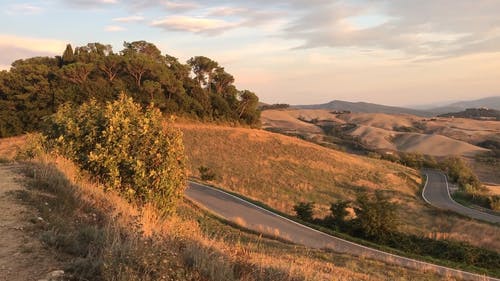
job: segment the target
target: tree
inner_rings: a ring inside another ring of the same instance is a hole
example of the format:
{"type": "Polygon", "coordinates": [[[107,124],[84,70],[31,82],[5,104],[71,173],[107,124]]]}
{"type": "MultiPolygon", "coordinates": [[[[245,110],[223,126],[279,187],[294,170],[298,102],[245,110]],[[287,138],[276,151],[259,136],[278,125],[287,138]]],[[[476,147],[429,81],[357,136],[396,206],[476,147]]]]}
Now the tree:
{"type": "Polygon", "coordinates": [[[228,73],[224,71],[224,67],[217,67],[215,70],[213,77],[213,81],[212,81],[214,89],[216,94],[222,95],[225,89],[234,83],[234,77],[228,73]]]}
{"type": "Polygon", "coordinates": [[[346,222],[346,217],[350,214],[347,210],[348,207],[350,207],[350,201],[339,201],[335,203],[331,203],[330,208],[330,215],[329,220],[333,223],[335,227],[340,227],[338,228],[344,227],[346,222]]]}
{"type": "Polygon", "coordinates": [[[197,56],[188,60],[188,64],[191,66],[192,70],[195,75],[197,80],[200,84],[200,86],[205,86],[206,90],[210,92],[210,85],[212,85],[212,81],[214,74],[214,70],[218,67],[218,63],[206,57],[202,56],[197,56]]]}
{"type": "Polygon", "coordinates": [[[75,60],[73,49],[71,45],[72,44],[67,44],[66,47],[65,51],[63,53],[62,57],[62,61],[63,65],[73,63],[75,60]]]}
{"type": "Polygon", "coordinates": [[[312,202],[299,202],[299,203],[293,206],[293,208],[295,212],[297,217],[302,220],[305,221],[309,222],[313,220],[313,213],[314,203],[312,202]]]}
{"type": "Polygon", "coordinates": [[[162,57],[160,50],[153,44],[142,40],[143,41],[135,41],[130,43],[125,41],[123,45],[126,49],[122,50],[122,54],[126,56],[136,54],[141,54],[146,56],[158,63],[162,63],[166,60],[162,57]]]}
{"type": "Polygon", "coordinates": [[[396,205],[392,203],[386,198],[383,197],[381,193],[377,192],[374,198],[371,199],[364,194],[357,197],[356,203],[354,208],[356,216],[356,220],[361,230],[365,236],[376,240],[383,241],[387,239],[391,234],[397,231],[398,223],[396,209],[396,205]]]}
{"type": "Polygon", "coordinates": [[[94,65],[93,64],[77,62],[72,64],[63,66],[61,69],[63,78],[75,84],[81,85],[86,82],[89,75],[92,71],[94,69],[94,65]]]}
{"type": "Polygon", "coordinates": [[[254,124],[258,122],[260,118],[260,112],[258,109],[258,105],[259,99],[254,93],[247,90],[239,92],[239,100],[240,100],[238,108],[238,117],[243,121],[248,124],[254,124]]]}
{"type": "Polygon", "coordinates": [[[98,68],[106,75],[108,81],[111,82],[116,78],[118,74],[121,69],[122,65],[121,66],[122,61],[121,57],[119,55],[112,54],[105,56],[101,57],[101,58],[97,63],[98,68]]]}
{"type": "Polygon", "coordinates": [[[152,63],[151,59],[147,56],[139,54],[132,54],[125,57],[125,66],[126,70],[133,78],[137,87],[141,88],[143,76],[149,71],[151,70],[152,63]]]}

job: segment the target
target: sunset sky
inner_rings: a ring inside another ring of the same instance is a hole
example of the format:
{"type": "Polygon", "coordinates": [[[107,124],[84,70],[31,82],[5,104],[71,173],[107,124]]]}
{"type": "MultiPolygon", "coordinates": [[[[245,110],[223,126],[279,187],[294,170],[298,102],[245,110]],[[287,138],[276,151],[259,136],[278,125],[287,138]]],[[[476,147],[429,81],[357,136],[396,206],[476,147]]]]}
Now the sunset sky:
{"type": "Polygon", "coordinates": [[[500,94],[500,1],[496,0],[397,0],[375,1],[296,0],[286,1],[195,0],[179,1],[150,0],[49,0],[18,1],[2,0],[0,4],[0,69],[7,69],[14,59],[36,56],[61,55],[67,43],[78,46],[91,42],[110,44],[119,52],[124,41],[146,40],[158,46],[162,52],[177,57],[183,62],[193,56],[202,55],[212,58],[235,76],[237,88],[253,90],[262,101],[271,103],[310,104],[327,102],[334,99],[374,102],[391,105],[418,105],[479,98],[500,94]]]}

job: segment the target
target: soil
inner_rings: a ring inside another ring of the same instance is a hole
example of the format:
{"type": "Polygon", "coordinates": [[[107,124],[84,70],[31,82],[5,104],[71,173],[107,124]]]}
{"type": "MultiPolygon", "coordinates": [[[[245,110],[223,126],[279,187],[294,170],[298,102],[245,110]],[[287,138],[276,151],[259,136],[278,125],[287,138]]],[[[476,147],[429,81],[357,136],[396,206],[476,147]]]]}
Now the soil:
{"type": "Polygon", "coordinates": [[[39,233],[33,230],[33,221],[44,219],[37,216],[37,211],[24,204],[17,194],[27,189],[23,183],[23,177],[20,171],[21,166],[18,164],[0,164],[0,281],[16,281],[39,280],[43,278],[49,273],[61,268],[62,263],[56,259],[55,254],[43,246],[38,238],[39,233]]]}

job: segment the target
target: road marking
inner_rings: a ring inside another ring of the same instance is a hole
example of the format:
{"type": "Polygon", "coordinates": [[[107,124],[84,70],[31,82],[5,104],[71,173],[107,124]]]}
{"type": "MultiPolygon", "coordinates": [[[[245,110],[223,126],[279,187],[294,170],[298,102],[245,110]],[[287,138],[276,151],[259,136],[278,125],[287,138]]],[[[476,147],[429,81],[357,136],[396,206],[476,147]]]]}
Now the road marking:
{"type": "MultiPolygon", "coordinates": [[[[500,281],[500,279],[495,278],[484,275],[480,275],[475,273],[468,272],[457,269],[450,268],[413,259],[400,256],[391,253],[385,252],[372,248],[359,244],[337,237],[331,235],[320,231],[299,223],[275,213],[271,211],[261,207],[253,203],[231,194],[222,190],[195,182],[189,181],[190,184],[194,184],[200,186],[211,189],[218,192],[225,194],[238,200],[253,206],[254,207],[272,215],[276,217],[280,218],[297,225],[303,228],[305,228],[334,239],[334,240],[338,240],[351,245],[357,247],[385,255],[399,259],[407,262],[411,262],[415,264],[426,265],[432,267],[436,269],[441,269],[446,271],[458,273],[462,275],[467,275],[473,277],[477,277],[481,280],[493,280],[500,281]]],[[[414,269],[418,269],[416,266],[414,269]]]]}
{"type": "Polygon", "coordinates": [[[430,202],[425,196],[424,193],[425,195],[425,190],[429,181],[429,177],[428,172],[424,172],[424,174],[426,177],[426,181],[423,188],[422,192],[422,196],[425,202],[426,202],[430,205],[433,206],[430,202]]]}

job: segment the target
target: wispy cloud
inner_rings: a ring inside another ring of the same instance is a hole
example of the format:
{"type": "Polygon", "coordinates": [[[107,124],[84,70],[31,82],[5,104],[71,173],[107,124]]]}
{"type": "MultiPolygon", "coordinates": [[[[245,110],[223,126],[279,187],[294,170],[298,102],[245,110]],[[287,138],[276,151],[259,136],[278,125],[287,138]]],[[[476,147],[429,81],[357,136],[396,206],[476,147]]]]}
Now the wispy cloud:
{"type": "Polygon", "coordinates": [[[106,26],[104,30],[108,32],[117,32],[124,31],[127,29],[121,26],[113,25],[109,25],[107,26],[106,26]]]}
{"type": "Polygon", "coordinates": [[[123,17],[113,18],[112,21],[117,22],[127,23],[130,22],[140,22],[144,20],[144,17],[139,15],[131,15],[133,16],[123,17]]]}
{"type": "Polygon", "coordinates": [[[200,7],[200,5],[196,3],[192,2],[180,1],[181,2],[167,1],[163,1],[163,6],[169,10],[174,11],[186,11],[195,9],[199,7],[200,7]]]}
{"type": "Polygon", "coordinates": [[[229,29],[235,28],[239,24],[217,19],[200,17],[180,16],[171,16],[163,19],[153,21],[151,24],[152,26],[159,27],[165,30],[170,31],[183,31],[197,33],[202,33],[210,35],[214,35],[219,34],[229,29]]]}
{"type": "Polygon", "coordinates": [[[104,5],[114,4],[118,4],[121,2],[118,0],[69,0],[64,0],[62,1],[71,6],[83,7],[94,8],[98,7],[101,8],[103,4],[104,5]]]}
{"type": "Polygon", "coordinates": [[[282,34],[284,38],[303,40],[302,48],[330,47],[335,48],[343,47],[374,48],[399,51],[409,57],[416,59],[436,59],[467,54],[494,51],[500,51],[500,19],[498,15],[500,11],[500,5],[497,1],[481,0],[476,1],[460,0],[442,0],[438,1],[426,0],[414,2],[391,0],[387,1],[356,2],[359,4],[350,4],[354,2],[338,1],[334,4],[326,3],[308,8],[304,7],[303,13],[298,17],[290,21],[287,27],[282,34]],[[361,29],[355,27],[350,20],[354,18],[360,23],[364,24],[368,23],[369,19],[378,18],[379,22],[361,29]]]}
{"type": "Polygon", "coordinates": [[[6,11],[9,14],[17,14],[30,15],[42,13],[44,9],[42,7],[34,5],[34,4],[27,3],[23,3],[21,4],[14,4],[8,7],[6,11]]]}

